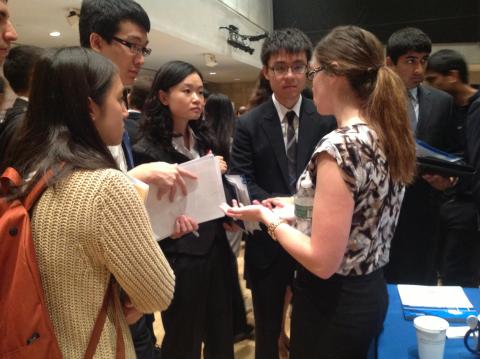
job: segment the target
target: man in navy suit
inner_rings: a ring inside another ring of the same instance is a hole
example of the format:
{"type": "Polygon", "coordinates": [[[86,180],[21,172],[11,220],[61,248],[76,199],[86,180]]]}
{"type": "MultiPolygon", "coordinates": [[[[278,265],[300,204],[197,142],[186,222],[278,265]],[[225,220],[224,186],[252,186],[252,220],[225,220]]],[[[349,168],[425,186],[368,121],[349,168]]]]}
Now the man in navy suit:
{"type": "MultiPolygon", "coordinates": [[[[251,200],[260,200],[277,196],[290,196],[294,194],[296,181],[307,163],[317,143],[322,137],[335,128],[334,118],[321,116],[317,113],[313,102],[300,95],[306,84],[305,76],[312,53],[311,41],[302,32],[296,29],[274,30],[266,39],[262,47],[261,58],[263,65],[263,74],[270,84],[273,94],[270,99],[241,116],[237,121],[232,150],[231,172],[243,175],[247,182],[251,200]]],[[[295,266],[294,260],[275,242],[271,239],[264,228],[247,237],[245,253],[245,269],[248,283],[252,291],[255,323],[255,355],[257,359],[279,359],[278,342],[281,330],[282,317],[286,288],[292,284],[295,266]]]]}
{"type": "MultiPolygon", "coordinates": [[[[453,186],[452,179],[434,174],[424,174],[420,173],[414,183],[407,188],[401,210],[395,234],[391,244],[390,262],[385,269],[385,277],[389,283],[400,283],[433,285],[437,284],[436,261],[438,247],[439,209],[441,201],[440,195],[442,191],[453,186]]],[[[453,108],[453,100],[451,96],[442,91],[423,85],[428,58],[431,52],[431,39],[418,28],[404,28],[391,35],[387,44],[387,64],[398,74],[405,84],[409,98],[407,106],[409,111],[411,124],[416,138],[444,151],[452,150],[449,131],[452,122],[453,108]]]]}

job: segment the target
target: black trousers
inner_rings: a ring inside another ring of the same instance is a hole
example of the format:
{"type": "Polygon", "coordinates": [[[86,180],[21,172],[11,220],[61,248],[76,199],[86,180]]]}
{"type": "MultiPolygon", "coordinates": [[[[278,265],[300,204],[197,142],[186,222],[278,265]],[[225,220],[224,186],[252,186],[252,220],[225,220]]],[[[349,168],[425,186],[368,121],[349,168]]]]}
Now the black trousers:
{"type": "Polygon", "coordinates": [[[245,260],[245,267],[248,283],[252,293],[252,297],[255,322],[255,359],[279,359],[278,343],[278,339],[280,335],[283,313],[284,299],[287,286],[292,285],[293,275],[295,267],[295,261],[282,249],[271,265],[265,269],[260,269],[245,260]]]}
{"type": "Polygon", "coordinates": [[[156,341],[153,329],[153,324],[154,318],[153,314],[146,314],[140,318],[137,322],[129,326],[129,327],[134,345],[136,356],[139,359],[155,359],[154,349],[156,341]]]}
{"type": "Polygon", "coordinates": [[[293,306],[291,328],[291,336],[290,359],[364,359],[374,338],[380,333],[388,306],[388,297],[385,280],[381,269],[368,275],[355,277],[346,277],[335,275],[324,281],[303,269],[298,272],[294,287],[293,306]]]}
{"type": "Polygon", "coordinates": [[[458,285],[468,287],[475,287],[479,285],[479,273],[480,263],[479,258],[480,238],[480,234],[478,230],[477,209],[472,199],[455,196],[443,203],[440,210],[441,228],[441,246],[439,259],[440,263],[439,270],[443,285],[458,285]]]}
{"type": "Polygon", "coordinates": [[[241,288],[240,284],[240,280],[238,274],[238,264],[237,259],[234,253],[232,251],[231,262],[232,288],[232,303],[233,325],[233,334],[237,335],[245,333],[248,331],[246,310],[245,305],[244,299],[241,288]]]}
{"type": "Polygon", "coordinates": [[[204,343],[204,359],[233,359],[232,287],[231,262],[231,251],[226,236],[216,238],[208,254],[201,256],[165,253],[175,273],[176,279],[174,298],[169,308],[161,314],[165,331],[165,335],[162,345],[162,359],[200,359],[202,343],[204,343]]]}

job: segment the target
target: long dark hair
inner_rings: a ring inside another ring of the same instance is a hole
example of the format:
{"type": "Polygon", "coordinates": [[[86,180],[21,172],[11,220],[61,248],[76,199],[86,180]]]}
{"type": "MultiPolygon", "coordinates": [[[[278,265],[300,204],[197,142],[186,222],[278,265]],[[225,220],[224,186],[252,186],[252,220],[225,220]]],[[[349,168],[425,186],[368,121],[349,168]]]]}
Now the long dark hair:
{"type": "MultiPolygon", "coordinates": [[[[170,108],[159,100],[159,94],[160,90],[167,92],[173,87],[180,83],[187,77],[192,74],[198,74],[203,82],[203,77],[199,70],[192,65],[182,61],[170,61],[161,66],[156,74],[151,88],[143,109],[141,124],[141,133],[139,138],[146,137],[152,142],[161,146],[168,152],[175,151],[172,145],[173,129],[173,120],[170,108]]],[[[189,121],[189,126],[193,129],[196,134],[203,134],[207,135],[209,131],[202,121],[189,121]]],[[[211,138],[210,135],[205,137],[211,138]]]]}
{"type": "MultiPolygon", "coordinates": [[[[100,106],[104,102],[106,95],[112,84],[112,79],[117,72],[116,67],[106,58],[90,50],[78,47],[71,47],[50,51],[39,60],[34,70],[28,108],[25,119],[17,130],[15,138],[8,147],[1,169],[12,166],[24,177],[36,173],[30,182],[32,186],[49,168],[56,169],[63,162],[63,168],[51,182],[53,184],[76,168],[84,169],[117,168],[116,164],[107,147],[103,142],[90,117],[89,98],[100,106]]],[[[20,189],[18,195],[22,195],[28,187],[20,189]]]]}
{"type": "Polygon", "coordinates": [[[215,136],[215,144],[216,154],[223,156],[226,162],[228,163],[230,158],[230,154],[231,138],[233,134],[235,117],[232,103],[229,97],[220,93],[210,94],[206,102],[204,110],[205,114],[205,122],[208,127],[215,136]]]}

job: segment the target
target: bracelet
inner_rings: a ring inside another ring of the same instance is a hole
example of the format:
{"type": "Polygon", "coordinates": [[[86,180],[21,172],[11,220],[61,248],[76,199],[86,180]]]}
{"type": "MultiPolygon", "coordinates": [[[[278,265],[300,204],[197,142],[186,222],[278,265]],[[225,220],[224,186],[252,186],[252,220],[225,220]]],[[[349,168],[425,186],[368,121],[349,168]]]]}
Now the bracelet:
{"type": "Polygon", "coordinates": [[[276,228],[281,224],[286,222],[285,220],[278,218],[270,223],[267,227],[267,231],[271,238],[275,241],[277,241],[277,239],[275,233],[276,228]]]}

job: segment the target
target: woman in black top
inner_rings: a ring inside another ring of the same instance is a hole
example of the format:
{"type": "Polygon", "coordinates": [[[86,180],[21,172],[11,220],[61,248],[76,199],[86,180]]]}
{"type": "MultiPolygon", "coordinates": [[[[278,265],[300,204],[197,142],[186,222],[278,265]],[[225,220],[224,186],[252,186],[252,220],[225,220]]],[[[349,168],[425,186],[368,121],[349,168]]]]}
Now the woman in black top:
{"type": "MultiPolygon", "coordinates": [[[[160,245],[175,272],[176,278],[176,287],[172,305],[162,314],[165,336],[162,345],[162,358],[200,358],[203,341],[205,358],[233,358],[233,347],[232,300],[231,296],[232,278],[229,271],[231,251],[220,220],[213,220],[199,225],[198,238],[193,232],[177,239],[168,238],[161,241],[160,245]]],[[[170,163],[182,163],[202,156],[215,151],[213,137],[200,120],[204,107],[203,80],[199,71],[190,64],[179,61],[172,61],[159,68],[145,104],[141,127],[140,140],[133,147],[135,163],[162,161],[170,163]]],[[[226,163],[220,160],[222,173],[226,172],[226,163]]]]}

